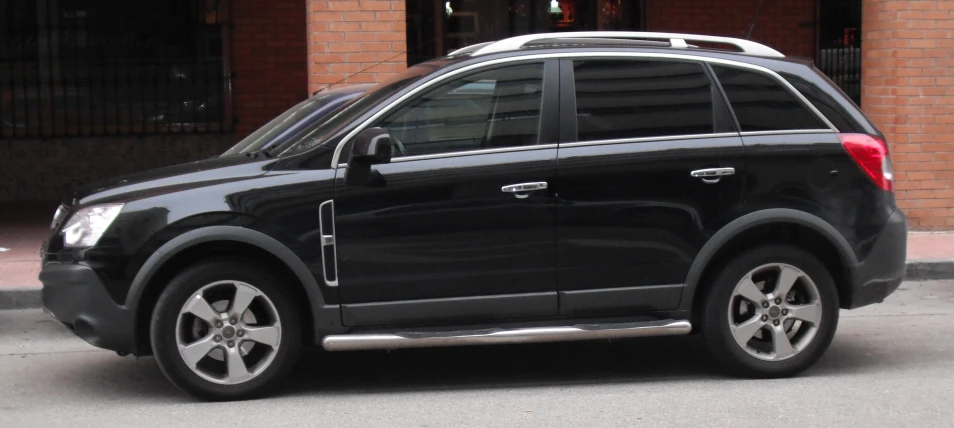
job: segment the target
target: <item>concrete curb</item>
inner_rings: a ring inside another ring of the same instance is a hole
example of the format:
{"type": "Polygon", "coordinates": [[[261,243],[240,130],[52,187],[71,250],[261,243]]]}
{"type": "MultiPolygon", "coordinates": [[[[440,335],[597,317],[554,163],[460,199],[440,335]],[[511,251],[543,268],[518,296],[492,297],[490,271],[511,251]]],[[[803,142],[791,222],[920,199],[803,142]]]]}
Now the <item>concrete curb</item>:
{"type": "Polygon", "coordinates": [[[918,281],[927,280],[954,279],[954,259],[945,259],[943,260],[922,260],[908,261],[906,264],[906,280],[918,281]]]}
{"type": "Polygon", "coordinates": [[[41,287],[19,287],[17,288],[0,288],[0,310],[17,309],[37,308],[41,307],[41,287]]]}
{"type": "MultiPolygon", "coordinates": [[[[908,261],[906,265],[906,280],[911,281],[954,279],[954,259],[947,260],[924,260],[908,261]]],[[[41,307],[41,287],[20,287],[18,288],[0,288],[0,310],[37,308],[41,307]]]]}

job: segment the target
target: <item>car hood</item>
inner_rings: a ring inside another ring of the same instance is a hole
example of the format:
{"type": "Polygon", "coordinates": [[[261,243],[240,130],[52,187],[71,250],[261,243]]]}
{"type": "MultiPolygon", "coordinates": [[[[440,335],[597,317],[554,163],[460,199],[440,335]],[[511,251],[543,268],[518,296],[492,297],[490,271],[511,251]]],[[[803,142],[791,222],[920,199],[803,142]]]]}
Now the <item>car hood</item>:
{"type": "Polygon", "coordinates": [[[156,195],[179,191],[211,184],[252,178],[264,174],[274,159],[269,159],[241,154],[215,158],[159,168],[94,183],[77,188],[69,202],[73,205],[87,205],[95,203],[120,202],[134,200],[156,195]]]}

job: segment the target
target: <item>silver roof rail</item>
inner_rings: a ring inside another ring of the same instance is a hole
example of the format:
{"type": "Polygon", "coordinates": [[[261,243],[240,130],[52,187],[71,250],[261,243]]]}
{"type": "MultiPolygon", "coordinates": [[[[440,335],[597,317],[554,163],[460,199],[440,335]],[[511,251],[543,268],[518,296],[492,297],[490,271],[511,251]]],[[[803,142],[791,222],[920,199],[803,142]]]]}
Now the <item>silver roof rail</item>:
{"type": "Polygon", "coordinates": [[[755,56],[774,57],[785,57],[782,53],[762,44],[748,40],[726,37],[672,33],[647,32],[593,31],[583,32],[547,33],[531,34],[513,37],[494,42],[480,48],[473,52],[473,56],[517,50],[530,42],[551,39],[609,38],[626,39],[661,40],[668,41],[673,48],[689,48],[687,41],[696,41],[731,45],[740,49],[742,53],[755,56]]]}

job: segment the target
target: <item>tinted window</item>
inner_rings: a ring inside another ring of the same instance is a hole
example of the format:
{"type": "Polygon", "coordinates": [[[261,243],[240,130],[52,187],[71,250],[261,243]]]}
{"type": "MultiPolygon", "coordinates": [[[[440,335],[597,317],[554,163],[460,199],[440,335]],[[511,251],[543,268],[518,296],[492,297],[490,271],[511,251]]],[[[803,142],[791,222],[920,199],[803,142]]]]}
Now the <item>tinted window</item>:
{"type": "MultiPolygon", "coordinates": [[[[821,87],[817,84],[794,74],[779,73],[790,83],[818,109],[839,131],[844,132],[866,133],[867,132],[862,125],[858,123],[844,107],[821,87]]],[[[840,91],[833,83],[828,90],[840,91]]],[[[846,101],[850,101],[847,96],[842,93],[842,98],[846,101]]]]}
{"type": "Polygon", "coordinates": [[[574,62],[574,68],[579,140],[584,141],[713,133],[714,123],[710,80],[700,64],[676,62],[629,60],[586,60],[574,62]]]}
{"type": "Polygon", "coordinates": [[[762,131],[812,129],[827,129],[826,125],[793,94],[775,79],[761,73],[729,67],[712,66],[726,94],[738,120],[742,131],[762,131]]]}
{"type": "Polygon", "coordinates": [[[541,104],[543,63],[534,63],[499,68],[470,75],[445,84],[404,106],[376,125],[387,129],[392,138],[394,156],[410,156],[495,148],[533,145],[537,143],[541,104]]]}

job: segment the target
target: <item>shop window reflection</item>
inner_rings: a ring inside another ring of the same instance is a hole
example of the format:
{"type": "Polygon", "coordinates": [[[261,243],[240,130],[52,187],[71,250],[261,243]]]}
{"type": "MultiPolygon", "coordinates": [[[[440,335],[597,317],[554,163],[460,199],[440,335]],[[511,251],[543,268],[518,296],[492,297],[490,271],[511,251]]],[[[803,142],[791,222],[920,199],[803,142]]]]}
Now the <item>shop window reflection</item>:
{"type": "Polygon", "coordinates": [[[524,34],[573,31],[616,30],[639,31],[642,27],[642,0],[407,0],[407,34],[409,63],[413,64],[446,54],[451,51],[470,45],[524,34]]]}

